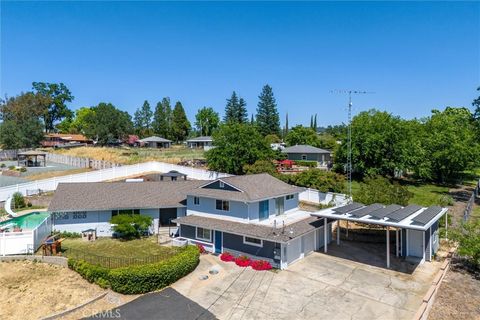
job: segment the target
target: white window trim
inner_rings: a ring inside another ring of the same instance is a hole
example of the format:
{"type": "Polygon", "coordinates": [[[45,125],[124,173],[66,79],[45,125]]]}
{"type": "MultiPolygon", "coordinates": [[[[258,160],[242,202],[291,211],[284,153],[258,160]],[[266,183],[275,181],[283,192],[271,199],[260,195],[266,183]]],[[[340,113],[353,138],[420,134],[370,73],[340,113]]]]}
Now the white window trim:
{"type": "Polygon", "coordinates": [[[285,198],[286,201],[294,200],[295,199],[295,195],[293,194],[288,194],[290,195],[286,195],[285,198]],[[291,196],[291,198],[287,198],[290,197],[291,196]]]}
{"type": "Polygon", "coordinates": [[[253,238],[257,239],[261,241],[260,244],[254,243],[249,242],[246,240],[247,236],[243,236],[243,244],[259,247],[263,247],[263,241],[264,240],[253,237],[249,237],[249,238],[253,238]]]}
{"type": "Polygon", "coordinates": [[[230,210],[230,201],[228,200],[215,199],[215,208],[217,211],[224,212],[229,212],[230,210]],[[223,204],[224,200],[226,202],[228,202],[228,210],[223,210],[223,204]],[[216,205],[217,203],[217,201],[222,201],[222,209],[218,209],[216,205]]]}
{"type": "Polygon", "coordinates": [[[212,241],[212,230],[207,228],[204,228],[200,227],[200,228],[205,230],[209,230],[210,238],[206,238],[200,237],[198,235],[198,231],[199,227],[196,227],[195,230],[196,230],[195,233],[195,237],[196,239],[210,242],[212,241]]]}
{"type": "Polygon", "coordinates": [[[308,160],[307,159],[307,155],[306,154],[302,154],[301,156],[301,160],[304,161],[308,160]],[[305,156],[305,160],[304,158],[305,156]]]}
{"type": "Polygon", "coordinates": [[[193,199],[193,203],[195,206],[199,206],[200,204],[200,197],[194,196],[193,199]],[[198,199],[198,203],[195,203],[195,200],[198,199]]]}

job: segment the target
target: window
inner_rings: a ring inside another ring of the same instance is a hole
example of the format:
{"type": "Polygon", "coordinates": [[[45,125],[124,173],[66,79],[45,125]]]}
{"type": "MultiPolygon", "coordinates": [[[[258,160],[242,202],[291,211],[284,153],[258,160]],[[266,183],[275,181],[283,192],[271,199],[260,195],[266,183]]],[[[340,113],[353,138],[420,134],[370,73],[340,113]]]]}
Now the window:
{"type": "Polygon", "coordinates": [[[246,237],[246,235],[243,239],[244,244],[252,245],[254,246],[263,247],[263,241],[260,239],[250,237],[246,237]]]}
{"type": "Polygon", "coordinates": [[[85,212],[74,212],[73,215],[73,219],[86,219],[87,217],[87,213],[85,212]]]}
{"type": "Polygon", "coordinates": [[[307,155],[303,154],[302,156],[301,154],[301,159],[303,160],[307,160],[307,155]]]}
{"type": "Polygon", "coordinates": [[[225,211],[229,211],[229,201],[223,200],[216,200],[216,209],[218,210],[225,211]]]}
{"type": "Polygon", "coordinates": [[[200,240],[211,241],[211,231],[212,230],[208,229],[197,227],[196,230],[196,238],[200,240]]]}
{"type": "Polygon", "coordinates": [[[129,215],[136,214],[140,214],[140,210],[138,209],[122,209],[120,210],[112,210],[112,217],[117,215],[120,214],[131,214],[129,215]]]}
{"type": "Polygon", "coordinates": [[[219,186],[220,188],[224,188],[224,186],[225,186],[223,181],[219,181],[219,186]]]}
{"type": "Polygon", "coordinates": [[[286,196],[286,200],[289,200],[294,199],[294,195],[292,193],[291,195],[288,195],[286,196]]]}
{"type": "Polygon", "coordinates": [[[200,198],[195,196],[194,195],[193,201],[194,205],[200,205],[200,198]]]}

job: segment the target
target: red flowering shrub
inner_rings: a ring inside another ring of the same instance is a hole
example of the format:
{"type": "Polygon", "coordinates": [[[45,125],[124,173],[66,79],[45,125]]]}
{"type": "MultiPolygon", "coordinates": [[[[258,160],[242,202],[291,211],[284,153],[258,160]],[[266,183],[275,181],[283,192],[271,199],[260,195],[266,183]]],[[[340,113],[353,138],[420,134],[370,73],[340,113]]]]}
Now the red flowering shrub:
{"type": "Polygon", "coordinates": [[[250,258],[249,258],[245,256],[240,256],[235,259],[236,266],[237,265],[241,267],[246,267],[250,266],[251,262],[250,258]]]}
{"type": "Polygon", "coordinates": [[[201,254],[205,254],[206,252],[206,251],[203,245],[202,244],[198,244],[196,245],[200,253],[201,254]]]}
{"type": "Polygon", "coordinates": [[[271,264],[267,261],[263,260],[254,260],[256,261],[252,261],[251,264],[250,264],[253,269],[259,271],[268,270],[272,269],[272,268],[271,264]]]}
{"type": "Polygon", "coordinates": [[[232,254],[228,252],[225,252],[220,255],[220,259],[225,262],[230,262],[235,261],[235,258],[232,254]]]}

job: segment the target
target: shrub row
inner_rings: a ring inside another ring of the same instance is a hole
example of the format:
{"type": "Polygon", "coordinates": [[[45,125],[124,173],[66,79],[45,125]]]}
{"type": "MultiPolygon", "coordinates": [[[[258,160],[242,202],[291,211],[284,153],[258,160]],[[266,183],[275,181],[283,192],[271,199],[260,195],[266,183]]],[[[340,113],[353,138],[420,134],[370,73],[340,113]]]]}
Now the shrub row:
{"type": "Polygon", "coordinates": [[[235,258],[232,254],[228,252],[225,252],[220,255],[220,259],[225,262],[235,262],[235,264],[241,267],[247,267],[249,266],[258,271],[268,270],[272,269],[272,268],[271,264],[267,261],[263,260],[252,260],[248,257],[242,255],[235,258]]]}
{"type": "Polygon", "coordinates": [[[317,162],[316,161],[300,160],[296,160],[294,161],[295,165],[307,167],[314,168],[317,166],[317,162]]]}
{"type": "Polygon", "coordinates": [[[199,263],[199,250],[194,246],[188,246],[177,254],[167,259],[157,263],[149,264],[138,266],[132,266],[113,269],[109,269],[104,267],[93,265],[82,260],[77,260],[69,257],[68,263],[69,267],[77,272],[89,282],[93,282],[104,288],[108,287],[117,292],[124,294],[139,294],[158,290],[169,285],[193,271],[199,263]]]}

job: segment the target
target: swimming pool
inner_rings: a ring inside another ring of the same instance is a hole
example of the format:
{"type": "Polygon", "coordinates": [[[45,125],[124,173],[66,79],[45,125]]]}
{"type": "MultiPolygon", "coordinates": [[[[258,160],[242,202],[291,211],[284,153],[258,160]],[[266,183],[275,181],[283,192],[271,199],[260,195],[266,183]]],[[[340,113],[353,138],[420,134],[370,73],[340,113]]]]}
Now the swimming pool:
{"type": "Polygon", "coordinates": [[[0,227],[6,225],[14,224],[15,225],[24,230],[30,230],[36,228],[46,217],[50,216],[50,212],[34,212],[25,215],[8,220],[0,223],[0,227]]]}

